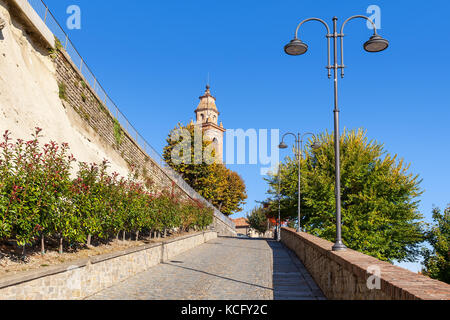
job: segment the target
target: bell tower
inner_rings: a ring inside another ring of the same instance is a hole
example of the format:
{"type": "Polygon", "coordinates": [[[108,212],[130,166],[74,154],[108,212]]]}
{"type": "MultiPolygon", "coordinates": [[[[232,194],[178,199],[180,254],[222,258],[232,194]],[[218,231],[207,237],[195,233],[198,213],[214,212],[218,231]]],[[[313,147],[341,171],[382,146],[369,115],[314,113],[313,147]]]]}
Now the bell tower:
{"type": "Polygon", "coordinates": [[[220,114],[216,106],[216,98],[212,96],[210,91],[210,87],[211,86],[207,85],[204,95],[200,97],[200,103],[195,111],[196,117],[196,124],[201,125],[204,135],[214,143],[216,151],[216,156],[219,162],[223,164],[223,136],[226,129],[224,129],[222,122],[218,123],[218,118],[220,114]]]}

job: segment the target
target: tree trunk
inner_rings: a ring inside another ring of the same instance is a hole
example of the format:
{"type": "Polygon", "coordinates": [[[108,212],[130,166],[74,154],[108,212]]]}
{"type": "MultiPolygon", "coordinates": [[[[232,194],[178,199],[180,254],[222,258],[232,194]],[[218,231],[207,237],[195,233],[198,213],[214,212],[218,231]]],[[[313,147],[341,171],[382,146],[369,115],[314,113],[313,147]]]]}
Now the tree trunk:
{"type": "Polygon", "coordinates": [[[126,241],[126,233],[124,229],[123,234],[123,239],[121,240],[126,241]]]}
{"type": "Polygon", "coordinates": [[[135,241],[138,241],[139,237],[139,231],[140,230],[136,231],[136,237],[135,241]]]}
{"type": "Polygon", "coordinates": [[[59,243],[59,254],[63,254],[63,238],[64,237],[60,236],[59,243]]]}
{"type": "Polygon", "coordinates": [[[86,243],[89,248],[91,245],[91,234],[88,234],[87,239],[87,243],[86,243]]]}
{"type": "Polygon", "coordinates": [[[116,235],[116,239],[118,242],[119,238],[119,235],[120,231],[118,231],[116,235]]]}
{"type": "Polygon", "coordinates": [[[41,234],[41,254],[44,255],[45,255],[45,243],[44,234],[41,234]]]}
{"type": "Polygon", "coordinates": [[[166,238],[167,234],[167,229],[164,229],[164,238],[166,238]]]}

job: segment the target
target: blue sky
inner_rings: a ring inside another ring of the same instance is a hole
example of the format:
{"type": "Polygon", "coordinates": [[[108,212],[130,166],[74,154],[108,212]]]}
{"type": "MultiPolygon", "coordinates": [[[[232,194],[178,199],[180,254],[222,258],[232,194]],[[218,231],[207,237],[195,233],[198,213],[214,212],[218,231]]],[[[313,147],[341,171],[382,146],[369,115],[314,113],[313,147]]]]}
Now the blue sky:
{"type": "MultiPolygon", "coordinates": [[[[450,12],[449,1],[252,1],[162,1],[128,0],[125,6],[123,1],[45,0],[63,26],[67,18],[66,8],[73,4],[80,6],[82,14],[82,29],[67,31],[72,41],[109,94],[122,111],[154,148],[161,152],[167,135],[177,122],[189,122],[203,92],[209,72],[212,93],[216,96],[223,123],[226,128],[280,129],[280,133],[333,130],[333,82],[327,78],[325,29],[318,23],[305,24],[301,38],[310,45],[309,53],[298,58],[284,55],[283,46],[292,38],[296,25],[305,18],[319,17],[330,23],[333,16],[338,16],[340,25],[348,16],[365,13],[370,4],[381,7],[381,34],[390,41],[390,48],[382,53],[368,54],[361,47],[371,34],[362,19],[348,23],[345,32],[345,50],[346,78],[340,82],[341,127],[366,129],[368,137],[383,143],[388,152],[397,154],[411,165],[410,170],[420,175],[425,193],[421,198],[420,211],[430,223],[433,204],[442,208],[450,202],[449,137],[450,103],[448,92],[450,86],[448,53],[450,49],[445,22],[450,12]]],[[[234,165],[229,167],[240,173],[247,185],[249,198],[241,217],[255,206],[255,201],[264,199],[267,187],[262,179],[259,166],[234,165]]]]}

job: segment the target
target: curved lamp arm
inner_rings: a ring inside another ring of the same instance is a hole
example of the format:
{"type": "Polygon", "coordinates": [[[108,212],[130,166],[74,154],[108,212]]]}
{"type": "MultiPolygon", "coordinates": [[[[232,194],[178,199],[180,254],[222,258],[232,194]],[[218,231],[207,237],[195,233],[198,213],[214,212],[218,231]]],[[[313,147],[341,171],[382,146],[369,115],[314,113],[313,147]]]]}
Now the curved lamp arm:
{"type": "Polygon", "coordinates": [[[326,68],[328,69],[328,78],[331,78],[331,71],[332,67],[330,63],[330,39],[332,36],[330,33],[330,29],[328,25],[324,20],[317,18],[309,18],[300,22],[296,29],[295,34],[295,39],[298,39],[298,33],[301,26],[305,23],[311,21],[316,21],[320,22],[326,27],[327,31],[327,36],[326,34],[327,40],[327,47],[328,59],[328,63],[326,68]]]}
{"type": "Polygon", "coordinates": [[[290,133],[285,133],[282,137],[281,143],[282,142],[284,142],[284,140],[287,135],[291,135],[294,136],[296,143],[298,139],[297,140],[297,135],[293,134],[295,133],[288,132],[290,133]]]}
{"type": "Polygon", "coordinates": [[[317,138],[315,134],[313,133],[308,132],[308,133],[303,134],[301,137],[300,145],[301,151],[299,152],[303,152],[303,141],[304,137],[308,135],[312,136],[315,142],[317,141],[317,138]]]}
{"type": "Polygon", "coordinates": [[[309,132],[302,135],[302,139],[303,141],[303,137],[308,136],[306,135],[310,135],[313,136],[314,140],[317,140],[315,135],[316,134],[312,133],[309,132]]]}
{"type": "Polygon", "coordinates": [[[370,22],[373,26],[374,31],[374,35],[377,35],[377,31],[375,23],[369,18],[363,15],[356,15],[354,16],[353,16],[344,21],[341,28],[341,34],[343,37],[343,32],[346,24],[350,21],[356,18],[361,18],[366,20],[370,22]]]}
{"type": "Polygon", "coordinates": [[[298,32],[301,26],[305,23],[311,21],[316,21],[320,22],[325,26],[327,30],[327,34],[330,34],[330,29],[328,25],[324,20],[317,18],[308,18],[299,23],[299,24],[296,29],[295,36],[296,40],[298,36],[298,32]]]}
{"type": "MultiPolygon", "coordinates": [[[[299,147],[300,142],[298,136],[293,133],[289,132],[283,135],[281,143],[284,143],[284,140],[286,136],[291,135],[294,137],[295,141],[295,145],[294,149],[295,151],[295,148],[299,147]]],[[[295,155],[295,152],[294,153],[295,155]]]]}
{"type": "Polygon", "coordinates": [[[341,28],[340,35],[339,35],[341,39],[341,68],[340,66],[341,72],[341,78],[344,78],[344,67],[345,69],[344,60],[344,34],[343,32],[345,27],[348,22],[354,19],[359,18],[364,19],[368,21],[372,24],[374,32],[374,35],[377,35],[377,31],[375,23],[369,18],[363,15],[356,15],[351,17],[344,21],[341,28]]]}

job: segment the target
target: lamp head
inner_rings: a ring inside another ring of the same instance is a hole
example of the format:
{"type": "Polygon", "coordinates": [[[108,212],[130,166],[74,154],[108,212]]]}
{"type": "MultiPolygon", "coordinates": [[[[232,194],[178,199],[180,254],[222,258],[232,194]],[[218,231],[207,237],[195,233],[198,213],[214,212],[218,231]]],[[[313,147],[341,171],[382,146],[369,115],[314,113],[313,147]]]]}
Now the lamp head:
{"type": "Polygon", "coordinates": [[[290,43],[285,46],[284,49],[286,53],[286,54],[290,55],[295,56],[301,55],[307,52],[308,48],[308,45],[304,43],[299,39],[296,38],[292,40],[291,39],[290,43]]]}
{"type": "Polygon", "coordinates": [[[389,41],[376,34],[375,33],[364,45],[364,49],[368,52],[379,52],[384,50],[388,48],[389,44],[389,41]]]}
{"type": "Polygon", "coordinates": [[[283,142],[281,142],[279,146],[279,149],[286,149],[289,147],[283,142]]]}

